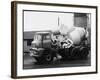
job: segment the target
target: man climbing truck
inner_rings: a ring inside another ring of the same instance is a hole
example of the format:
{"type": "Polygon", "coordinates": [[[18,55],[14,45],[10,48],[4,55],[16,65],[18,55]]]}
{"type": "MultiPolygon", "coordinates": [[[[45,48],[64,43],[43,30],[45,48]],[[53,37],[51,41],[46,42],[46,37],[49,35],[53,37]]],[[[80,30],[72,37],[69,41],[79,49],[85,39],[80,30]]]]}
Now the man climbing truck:
{"type": "Polygon", "coordinates": [[[58,53],[62,58],[64,60],[68,58],[72,58],[75,59],[80,58],[84,58],[88,56],[89,52],[89,46],[84,42],[87,40],[85,36],[84,35],[86,34],[82,35],[82,36],[80,40],[81,40],[79,45],[78,43],[78,45],[73,43],[76,42],[72,40],[75,40],[72,35],[73,35],[74,32],[71,34],[70,35],[62,34],[60,32],[56,34],[53,32],[49,31],[45,32],[47,31],[42,32],[42,31],[40,32],[36,32],[34,36],[34,41],[33,39],[32,45],[30,49],[30,56],[32,56],[38,61],[36,62],[43,63],[49,63],[53,62],[55,56],[56,58],[58,53]]]}

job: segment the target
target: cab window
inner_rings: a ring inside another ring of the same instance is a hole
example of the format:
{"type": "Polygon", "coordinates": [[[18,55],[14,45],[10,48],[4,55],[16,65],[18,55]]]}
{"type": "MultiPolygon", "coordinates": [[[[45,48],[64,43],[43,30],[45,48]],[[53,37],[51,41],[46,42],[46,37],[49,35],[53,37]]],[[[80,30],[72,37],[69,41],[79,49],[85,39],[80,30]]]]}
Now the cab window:
{"type": "Polygon", "coordinates": [[[46,40],[50,39],[50,35],[45,35],[44,38],[46,40]]]}
{"type": "Polygon", "coordinates": [[[34,40],[42,40],[42,36],[40,35],[35,35],[34,38],[34,40]]]}

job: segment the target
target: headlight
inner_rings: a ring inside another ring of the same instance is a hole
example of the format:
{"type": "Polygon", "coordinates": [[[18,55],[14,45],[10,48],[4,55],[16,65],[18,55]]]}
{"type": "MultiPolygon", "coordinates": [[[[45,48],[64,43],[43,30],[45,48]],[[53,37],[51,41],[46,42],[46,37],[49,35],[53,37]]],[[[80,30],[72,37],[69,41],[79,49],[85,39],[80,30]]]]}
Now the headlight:
{"type": "Polygon", "coordinates": [[[36,45],[37,44],[32,44],[32,48],[33,46],[35,49],[36,45]]]}
{"type": "Polygon", "coordinates": [[[33,50],[30,50],[30,56],[38,55],[37,54],[37,52],[33,50]]]}

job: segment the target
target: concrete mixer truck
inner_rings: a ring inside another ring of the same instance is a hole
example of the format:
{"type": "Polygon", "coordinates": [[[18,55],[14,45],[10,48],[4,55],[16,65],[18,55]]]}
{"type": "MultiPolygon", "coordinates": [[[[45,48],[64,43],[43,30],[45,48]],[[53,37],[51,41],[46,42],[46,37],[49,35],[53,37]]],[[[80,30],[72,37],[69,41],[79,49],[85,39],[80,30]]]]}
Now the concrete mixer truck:
{"type": "Polygon", "coordinates": [[[85,58],[88,56],[89,52],[89,47],[87,43],[86,44],[87,38],[87,33],[86,29],[81,28],[83,29],[82,30],[78,28],[74,28],[71,32],[67,34],[63,34],[59,31],[55,32],[49,31],[36,32],[34,36],[34,41],[33,39],[32,45],[30,49],[30,56],[34,57],[37,61],[37,62],[42,63],[50,63],[54,61],[54,57],[58,58],[57,57],[57,53],[58,54],[60,55],[62,60],[68,59],[68,58],[72,59],[85,58]],[[76,34],[78,35],[73,35],[76,34]],[[78,36],[80,37],[77,37],[78,36]]]}
{"type": "MultiPolygon", "coordinates": [[[[67,34],[62,34],[64,35],[64,40],[61,42],[64,47],[59,49],[58,52],[62,57],[63,60],[70,59],[82,59],[87,58],[90,50],[90,42],[88,38],[89,38],[89,33],[87,29],[88,28],[74,27],[72,29],[67,32],[67,34]]],[[[64,31],[62,32],[64,33],[64,31]]]]}

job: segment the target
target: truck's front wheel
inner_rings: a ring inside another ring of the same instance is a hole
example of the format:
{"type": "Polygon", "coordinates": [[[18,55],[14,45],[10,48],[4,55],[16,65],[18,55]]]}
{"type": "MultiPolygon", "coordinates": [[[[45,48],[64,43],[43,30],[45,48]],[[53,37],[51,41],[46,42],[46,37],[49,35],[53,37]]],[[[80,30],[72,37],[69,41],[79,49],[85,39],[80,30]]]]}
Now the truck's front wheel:
{"type": "Polygon", "coordinates": [[[49,51],[44,51],[43,55],[40,57],[42,57],[42,61],[45,63],[49,63],[53,62],[53,56],[51,52],[49,51]]]}
{"type": "Polygon", "coordinates": [[[53,62],[54,54],[53,56],[52,52],[49,51],[51,50],[45,50],[41,56],[39,57],[35,57],[35,59],[36,59],[38,64],[47,64],[53,62]]]}

